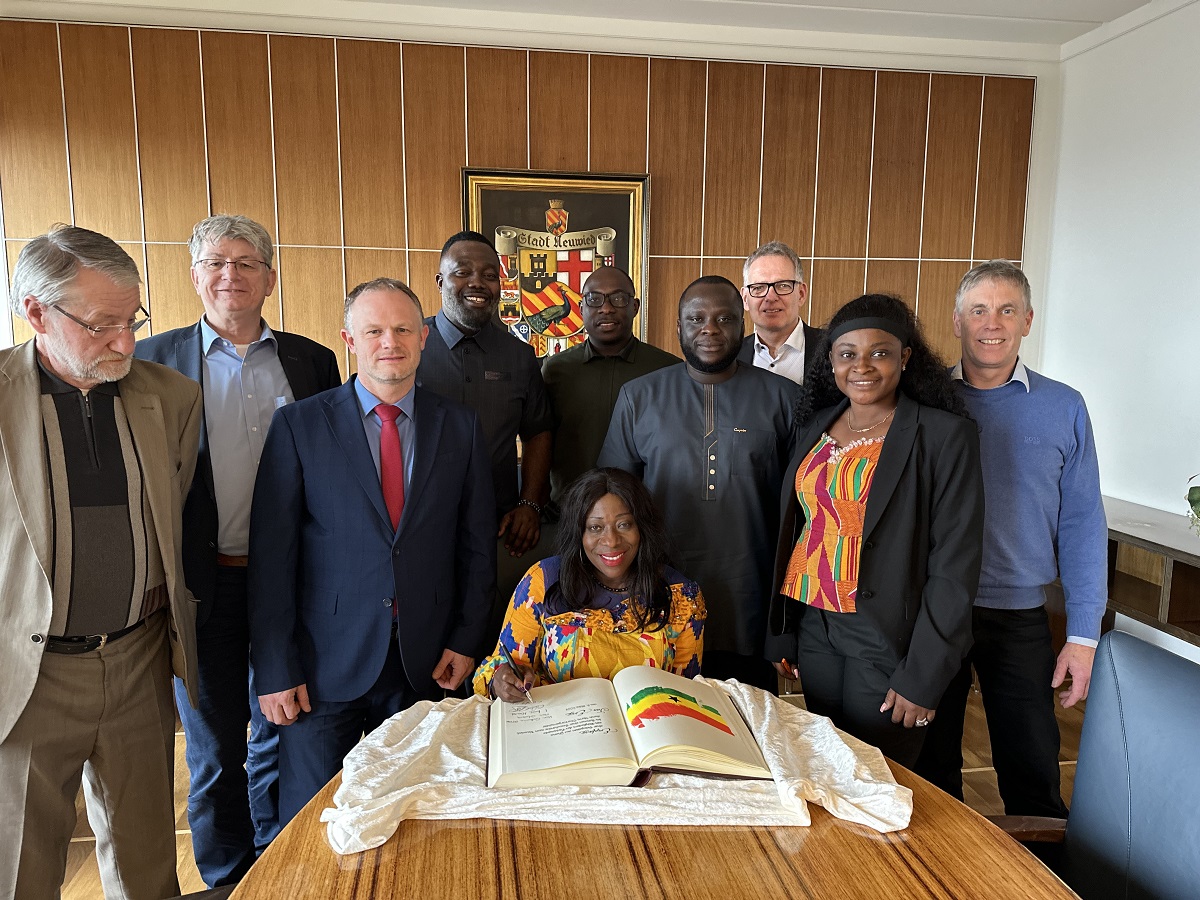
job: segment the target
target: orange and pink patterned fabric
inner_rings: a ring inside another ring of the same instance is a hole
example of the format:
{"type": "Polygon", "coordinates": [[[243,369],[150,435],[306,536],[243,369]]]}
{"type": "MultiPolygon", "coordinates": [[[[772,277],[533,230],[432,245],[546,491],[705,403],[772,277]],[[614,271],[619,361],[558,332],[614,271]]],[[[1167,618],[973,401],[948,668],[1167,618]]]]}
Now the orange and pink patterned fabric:
{"type": "Polygon", "coordinates": [[[867,497],[883,444],[883,438],[854,441],[842,447],[826,434],[805,457],[797,469],[795,486],[799,503],[806,523],[789,561],[781,593],[800,602],[832,612],[850,613],[855,612],[863,527],[867,497]]]}

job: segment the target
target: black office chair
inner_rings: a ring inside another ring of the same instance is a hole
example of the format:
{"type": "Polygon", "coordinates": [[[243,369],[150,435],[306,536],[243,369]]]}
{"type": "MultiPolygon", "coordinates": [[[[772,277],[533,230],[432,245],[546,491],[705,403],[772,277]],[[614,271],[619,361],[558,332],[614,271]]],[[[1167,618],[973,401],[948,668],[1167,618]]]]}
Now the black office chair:
{"type": "Polygon", "coordinates": [[[1000,817],[992,819],[1020,841],[1063,841],[1059,875],[1085,900],[1195,900],[1200,897],[1200,665],[1121,632],[1110,632],[1101,639],[1095,658],[1069,817],[1062,828],[1061,820],[1000,817]]]}

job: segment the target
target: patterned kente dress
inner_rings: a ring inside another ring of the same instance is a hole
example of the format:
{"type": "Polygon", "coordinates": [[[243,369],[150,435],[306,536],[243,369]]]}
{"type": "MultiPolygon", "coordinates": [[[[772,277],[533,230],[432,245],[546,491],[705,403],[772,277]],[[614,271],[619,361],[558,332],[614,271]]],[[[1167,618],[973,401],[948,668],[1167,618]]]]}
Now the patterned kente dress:
{"type": "Polygon", "coordinates": [[[883,444],[883,438],[857,440],[842,447],[824,433],[819,442],[802,461],[797,470],[795,486],[800,507],[806,523],[789,561],[781,593],[800,602],[832,612],[850,613],[855,612],[862,537],[867,497],[883,444]]]}
{"type": "Polygon", "coordinates": [[[626,596],[596,588],[595,608],[557,612],[546,607],[545,596],[558,579],[559,557],[550,557],[532,566],[516,589],[505,617],[496,651],[482,662],[473,679],[474,692],[487,695],[494,669],[505,661],[498,645],[503,644],[519,666],[532,670],[535,686],[584,677],[610,678],[624,667],[642,665],[658,667],[690,678],[700,673],[705,615],[704,599],[697,584],[668,567],[664,572],[672,597],[670,618],[665,626],[655,631],[642,631],[637,628],[638,617],[626,596]]]}

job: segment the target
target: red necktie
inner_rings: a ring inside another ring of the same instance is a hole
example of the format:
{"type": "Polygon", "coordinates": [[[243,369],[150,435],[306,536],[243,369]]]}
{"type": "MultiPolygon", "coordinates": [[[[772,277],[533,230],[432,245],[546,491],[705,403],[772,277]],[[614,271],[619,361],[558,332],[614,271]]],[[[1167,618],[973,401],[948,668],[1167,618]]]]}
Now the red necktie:
{"type": "Polygon", "coordinates": [[[384,498],[394,530],[398,527],[404,504],[404,465],[397,423],[397,419],[402,411],[396,406],[381,403],[373,409],[381,421],[380,460],[381,485],[384,498]]]}

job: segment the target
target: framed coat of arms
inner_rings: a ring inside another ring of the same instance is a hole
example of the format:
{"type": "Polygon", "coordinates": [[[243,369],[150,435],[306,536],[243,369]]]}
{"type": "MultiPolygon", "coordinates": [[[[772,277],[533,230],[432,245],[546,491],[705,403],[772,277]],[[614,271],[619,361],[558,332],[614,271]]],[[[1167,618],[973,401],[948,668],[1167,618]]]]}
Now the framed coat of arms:
{"type": "MultiPolygon", "coordinates": [[[[512,333],[533,346],[539,357],[556,354],[587,339],[582,316],[582,285],[591,271],[608,264],[629,272],[639,297],[643,296],[647,270],[648,175],[602,175],[463,168],[463,209],[465,226],[493,238],[502,265],[499,317],[512,333]]],[[[645,298],[634,331],[645,339],[645,298]]]]}

